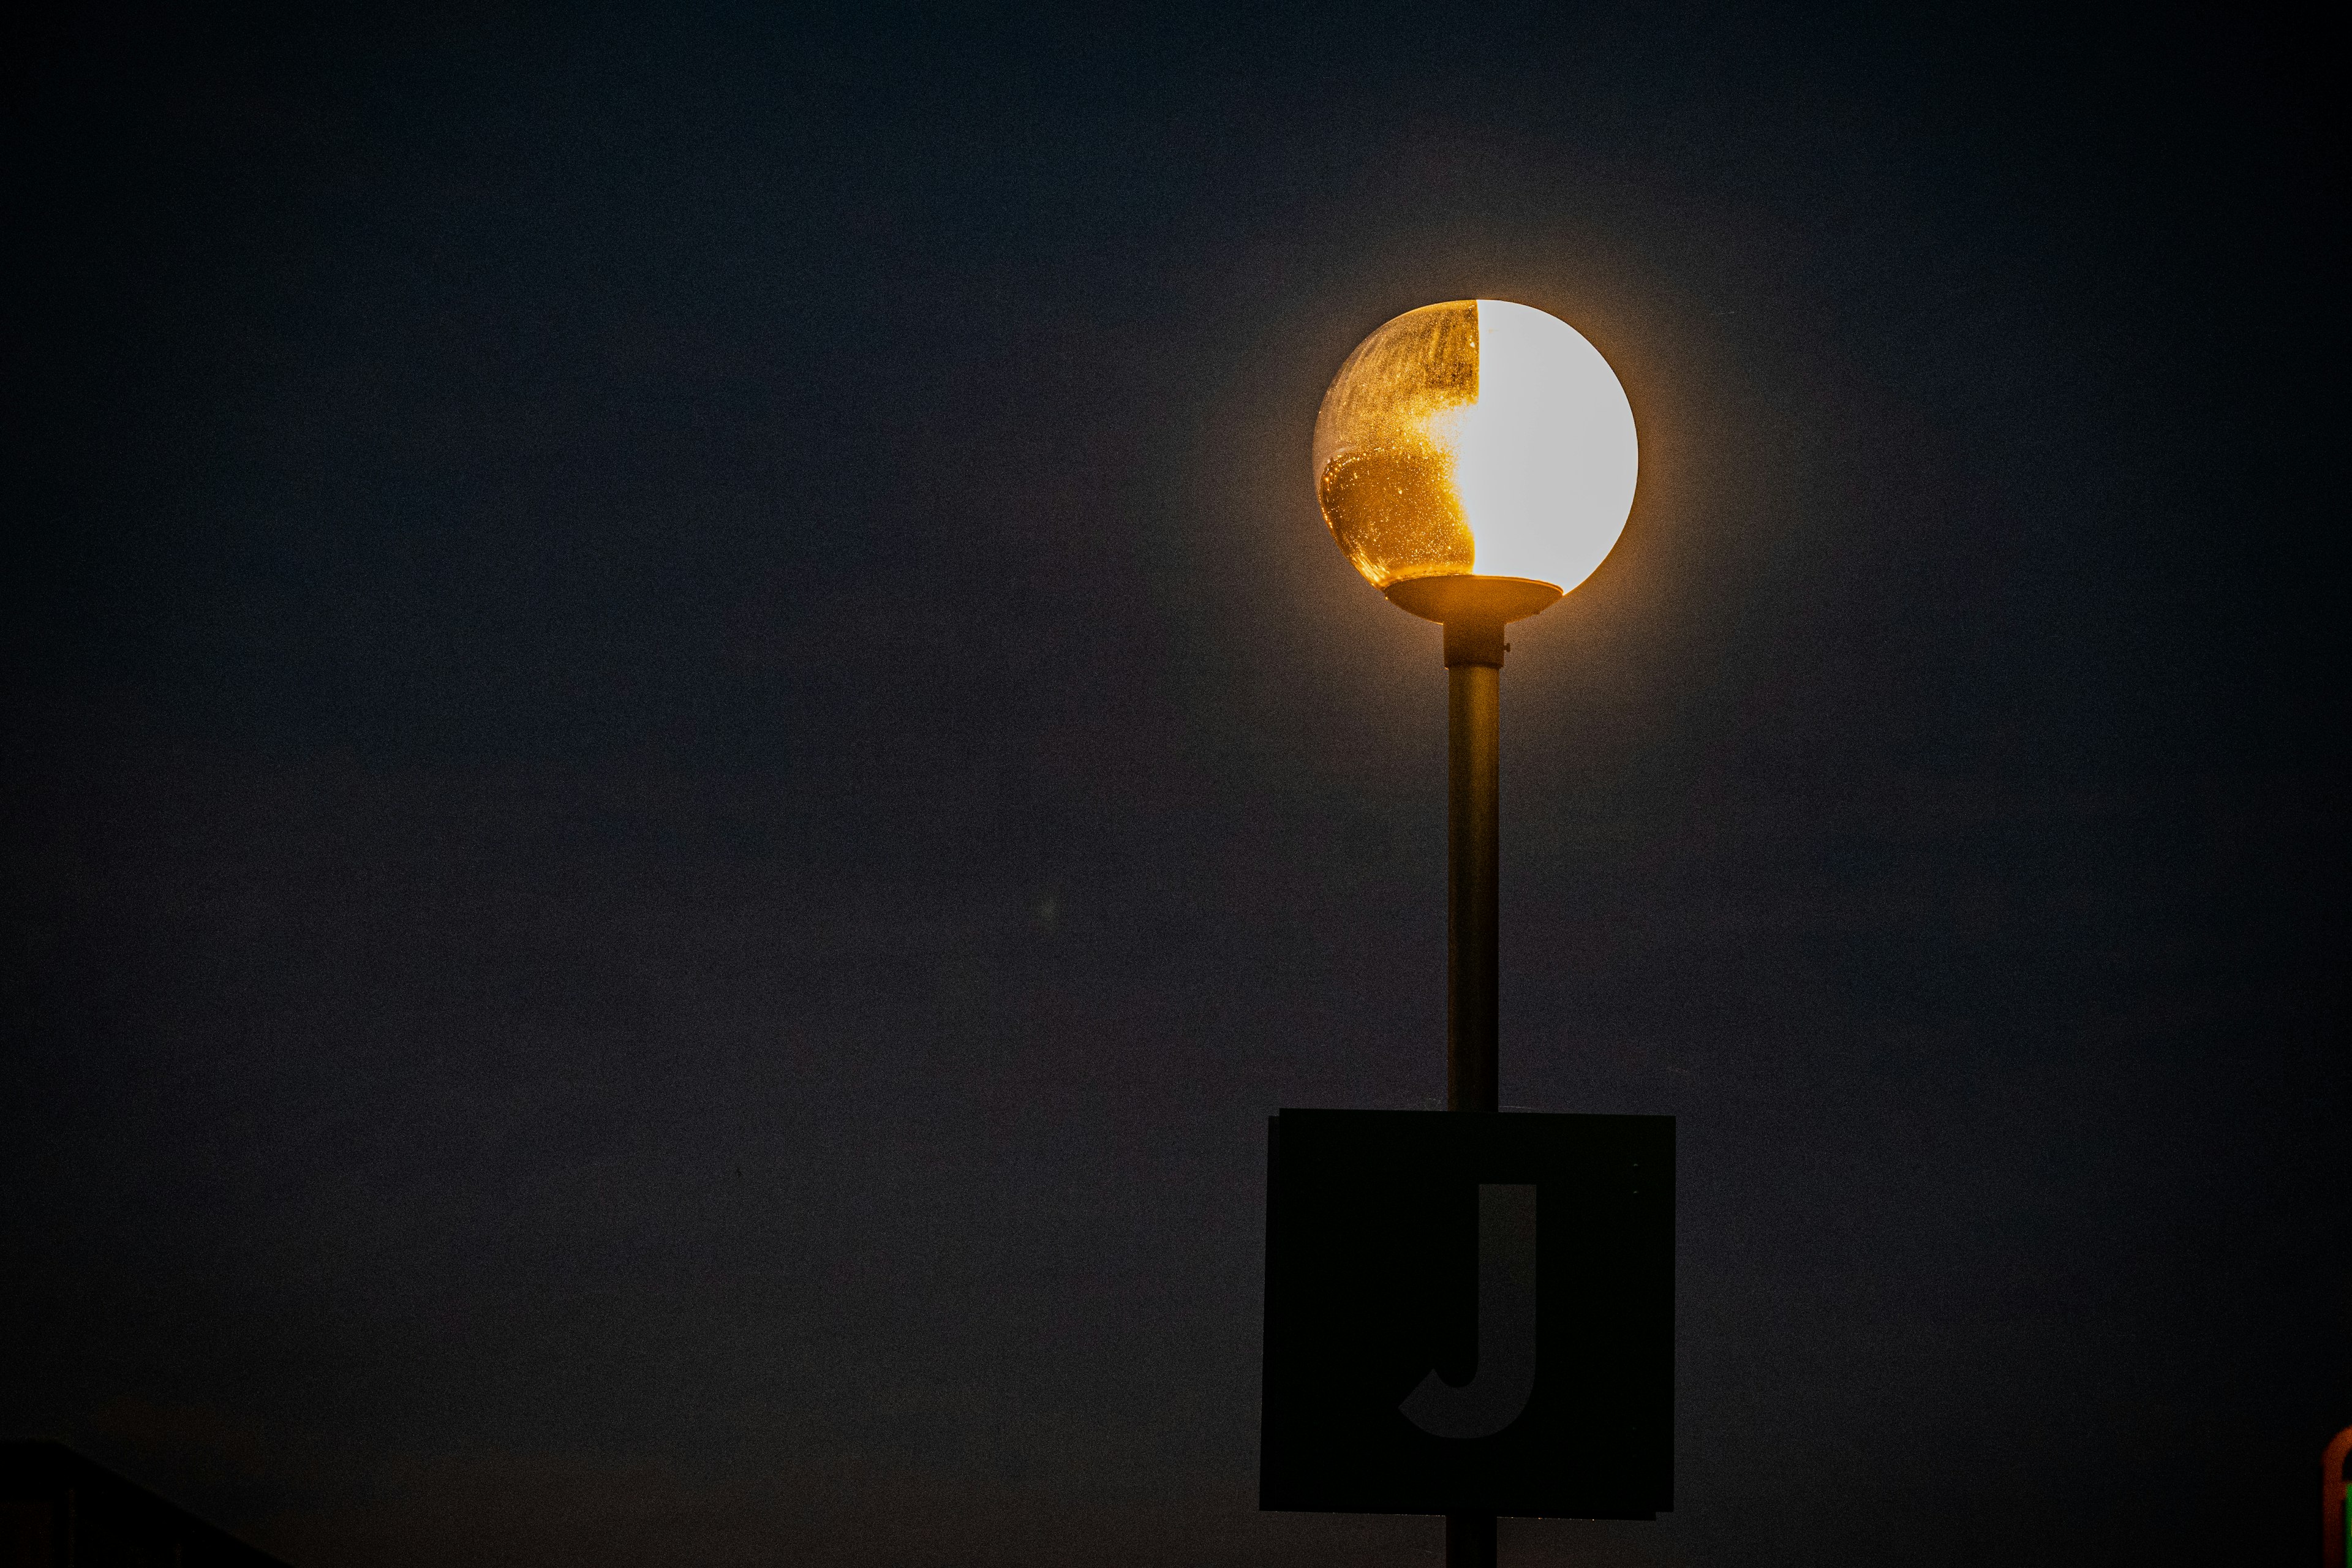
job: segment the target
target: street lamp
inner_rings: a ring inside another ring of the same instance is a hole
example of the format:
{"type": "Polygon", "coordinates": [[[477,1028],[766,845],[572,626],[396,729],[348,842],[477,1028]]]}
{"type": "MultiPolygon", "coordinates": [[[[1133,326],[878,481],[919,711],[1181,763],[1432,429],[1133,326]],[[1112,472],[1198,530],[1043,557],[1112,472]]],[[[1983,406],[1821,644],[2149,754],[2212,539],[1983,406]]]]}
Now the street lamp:
{"type": "MultiPolygon", "coordinates": [[[[1449,691],[1448,1109],[1458,1111],[1497,1110],[1498,702],[1506,625],[1543,611],[1587,579],[1614,546],[1629,513],[1637,475],[1637,443],[1630,405],[1609,363],[1579,332],[1549,314],[1525,305],[1480,299],[1430,305],[1393,318],[1357,345],[1328,389],[1315,427],[1313,459],[1318,498],[1334,537],[1361,574],[1403,610],[1443,625],[1449,691]]],[[[1492,1568],[1496,1545],[1493,1515],[1448,1515],[1448,1568],[1492,1568]]]]}

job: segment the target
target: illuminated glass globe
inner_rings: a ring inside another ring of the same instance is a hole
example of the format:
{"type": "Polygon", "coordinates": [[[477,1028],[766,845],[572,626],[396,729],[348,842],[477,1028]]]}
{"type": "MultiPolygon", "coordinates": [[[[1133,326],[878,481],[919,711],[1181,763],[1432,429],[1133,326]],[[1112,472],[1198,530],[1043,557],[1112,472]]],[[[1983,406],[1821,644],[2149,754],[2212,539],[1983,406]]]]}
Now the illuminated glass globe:
{"type": "Polygon", "coordinates": [[[1315,428],[1313,461],[1320,509],[1337,541],[1363,575],[1404,607],[1431,619],[1450,620],[1447,607],[1474,598],[1508,620],[1537,612],[1584,581],[1611,552],[1623,528],[1635,489],[1638,447],[1629,403],[1609,363],[1578,331],[1546,312],[1523,305],[1481,299],[1431,305],[1392,319],[1366,338],[1345,362],[1325,395],[1315,428]]]}

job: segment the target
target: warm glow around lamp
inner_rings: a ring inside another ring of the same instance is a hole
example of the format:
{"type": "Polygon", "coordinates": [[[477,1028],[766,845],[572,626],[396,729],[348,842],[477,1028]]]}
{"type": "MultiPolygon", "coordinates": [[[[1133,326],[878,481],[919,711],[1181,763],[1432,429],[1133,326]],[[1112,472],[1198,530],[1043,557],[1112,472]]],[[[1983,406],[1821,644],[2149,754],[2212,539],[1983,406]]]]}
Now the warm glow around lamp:
{"type": "Polygon", "coordinates": [[[1624,526],[1635,488],[1638,447],[1629,402],[1608,363],[1579,332],[1549,314],[1525,305],[1482,300],[1430,305],[1389,321],[1356,347],[1327,391],[1316,425],[1313,457],[1318,500],[1329,528],[1360,572],[1402,606],[1432,619],[1449,620],[1471,600],[1507,621],[1537,612],[1584,581],[1609,553],[1624,526]]]}

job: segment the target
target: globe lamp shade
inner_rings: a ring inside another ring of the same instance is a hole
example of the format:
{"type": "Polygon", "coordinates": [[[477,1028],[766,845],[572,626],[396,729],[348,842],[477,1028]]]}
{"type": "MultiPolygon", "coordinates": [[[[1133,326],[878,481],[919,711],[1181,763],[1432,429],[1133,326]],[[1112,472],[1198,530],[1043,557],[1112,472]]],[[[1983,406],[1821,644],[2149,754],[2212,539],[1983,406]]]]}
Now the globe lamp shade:
{"type": "Polygon", "coordinates": [[[1388,321],[1355,348],[1328,389],[1315,427],[1313,461],[1320,509],[1338,542],[1364,576],[1402,605],[1430,619],[1449,620],[1445,608],[1471,595],[1505,607],[1504,620],[1536,612],[1582,583],[1608,555],[1624,527],[1637,482],[1637,443],[1630,405],[1611,366],[1585,338],[1554,316],[1525,305],[1480,299],[1430,305],[1388,321]]]}

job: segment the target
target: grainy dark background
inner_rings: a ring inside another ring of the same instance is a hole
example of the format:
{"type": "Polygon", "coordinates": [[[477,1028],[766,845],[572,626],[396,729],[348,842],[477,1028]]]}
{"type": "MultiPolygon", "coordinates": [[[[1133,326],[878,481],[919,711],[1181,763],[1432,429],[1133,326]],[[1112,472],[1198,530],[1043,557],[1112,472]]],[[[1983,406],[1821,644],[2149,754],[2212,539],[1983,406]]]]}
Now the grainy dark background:
{"type": "Polygon", "coordinates": [[[1642,422],[1643,490],[1617,555],[1563,607],[1520,629],[1506,686],[1505,1101],[1682,1119],[1680,1508],[1659,1525],[1510,1524],[1513,1564],[2284,1563],[2309,1550],[2316,1451],[2352,1415],[2344,988],[2343,237],[2325,51],[2242,7],[1950,12],[1615,5],[1474,13],[1360,5],[961,15],[867,7],[68,8],[13,24],[5,157],[5,1049],[0,1059],[0,1429],[64,1437],[308,1568],[373,1564],[1360,1564],[1431,1561],[1433,1521],[1254,1512],[1263,1120],[1277,1105],[1420,1107],[1442,1096],[1442,681],[1433,631],[1381,604],[1324,536],[1305,470],[1315,402],[1348,348],[1400,310],[1481,294],[1552,310],[1612,357],[1642,422]]]}

